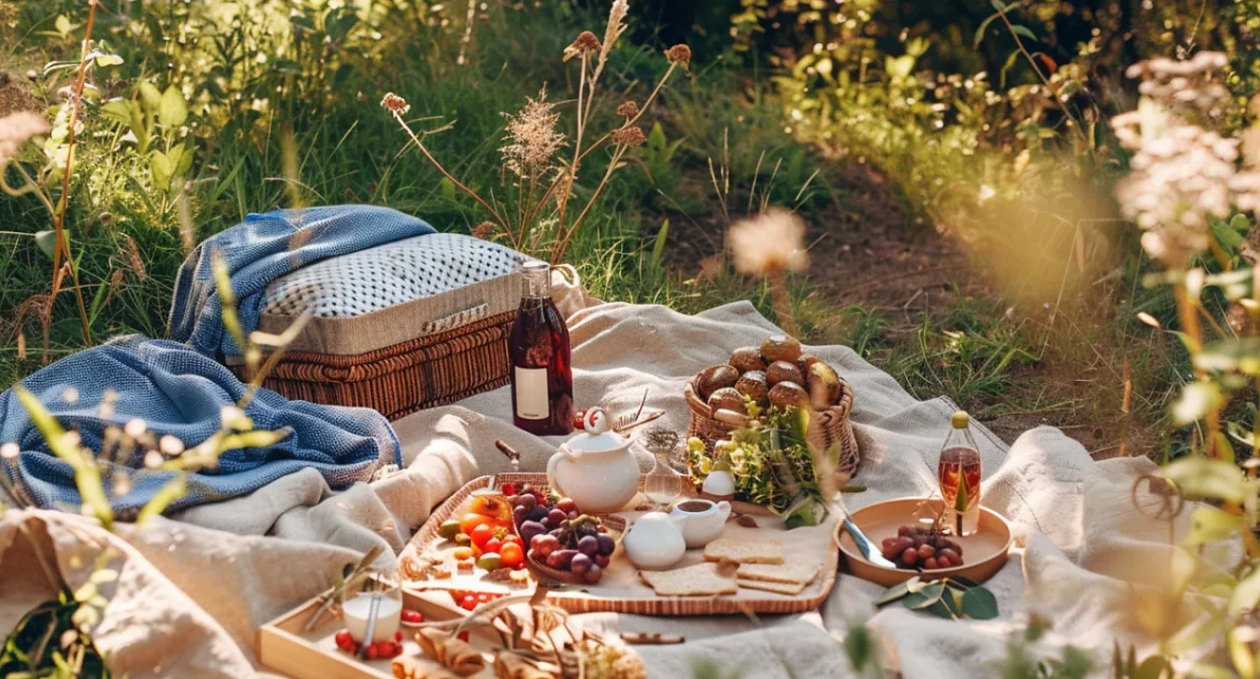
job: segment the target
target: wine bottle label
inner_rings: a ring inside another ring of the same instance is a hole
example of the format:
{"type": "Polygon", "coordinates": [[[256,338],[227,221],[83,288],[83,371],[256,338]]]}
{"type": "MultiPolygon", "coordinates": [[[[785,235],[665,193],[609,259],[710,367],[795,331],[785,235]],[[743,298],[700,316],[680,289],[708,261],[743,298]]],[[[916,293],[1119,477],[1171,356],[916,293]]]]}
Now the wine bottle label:
{"type": "Polygon", "coordinates": [[[516,415],[522,419],[535,420],[543,420],[549,417],[548,371],[544,368],[528,368],[514,367],[516,411],[516,415]]]}

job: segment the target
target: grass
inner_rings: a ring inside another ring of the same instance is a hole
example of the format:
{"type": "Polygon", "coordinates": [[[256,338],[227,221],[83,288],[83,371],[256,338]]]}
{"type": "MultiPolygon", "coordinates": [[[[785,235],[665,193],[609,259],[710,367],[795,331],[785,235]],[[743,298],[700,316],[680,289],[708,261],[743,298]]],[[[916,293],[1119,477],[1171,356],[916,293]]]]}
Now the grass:
{"type": "MultiPolygon", "coordinates": [[[[219,15],[219,3],[178,4],[161,11],[149,3],[130,3],[120,14],[103,13],[97,33],[126,63],[96,74],[96,85],[109,96],[131,97],[141,79],[184,91],[192,113],[187,130],[160,130],[196,151],[188,176],[188,207],[198,240],[241,221],[247,213],[292,206],[357,202],[386,205],[421,216],[443,231],[467,232],[485,218],[475,203],[454,189],[413,149],[377,102],[386,91],[398,92],[413,105],[407,119],[419,130],[443,130],[424,142],[455,176],[484,194],[503,192],[499,153],[505,112],[513,112],[545,84],[550,99],[572,107],[576,70],[561,62],[562,50],[582,28],[602,33],[604,17],[564,2],[520,9],[495,4],[478,16],[463,66],[459,64],[465,10],[418,3],[409,11],[380,6],[345,30],[321,3],[295,1],[293,18],[262,0],[249,0],[250,24],[219,15]]],[[[897,185],[874,197],[851,173],[879,173],[866,166],[834,162],[794,137],[784,106],[763,74],[748,72],[726,54],[696,54],[694,77],[673,79],[644,123],[650,139],[616,175],[569,255],[590,291],[601,299],[667,305],[688,313],[735,300],[749,300],[774,321],[766,288],[721,266],[714,275],[698,275],[706,258],[720,252],[728,224],[766,205],[788,205],[825,230],[841,218],[879,229],[916,229],[912,193],[897,185]]],[[[1055,350],[1035,324],[1008,321],[998,297],[955,292],[944,309],[906,321],[869,306],[841,304],[801,278],[792,284],[793,309],[806,341],[847,343],[922,399],[943,394],[984,415],[1062,409],[1063,399],[1020,382],[1055,350]]],[[[174,276],[183,258],[178,199],[155,189],[146,160],[121,140],[126,131],[90,114],[72,190],[68,223],[97,337],[128,333],[164,336],[174,276]]],[[[27,235],[0,234],[0,381],[11,382],[44,364],[43,325],[37,302],[49,291],[50,261],[27,235]],[[25,336],[26,358],[18,358],[18,332],[25,336]]],[[[67,0],[19,7],[16,33],[0,47],[0,65],[17,73],[74,54],[84,7],[67,0]],[[64,14],[74,29],[61,36],[54,28],[64,14]]],[[[641,99],[665,67],[660,44],[624,40],[613,50],[605,77],[608,101],[594,116],[607,123],[621,97],[641,99]]],[[[83,348],[72,296],[62,294],[48,316],[48,360],[83,348]]],[[[51,227],[34,198],[0,199],[0,220],[10,232],[28,235],[51,227]]],[[[27,92],[38,101],[54,101],[67,75],[56,73],[30,81],[0,83],[0,93],[27,92]]],[[[591,191],[607,156],[594,154],[576,191],[591,191]]]]}

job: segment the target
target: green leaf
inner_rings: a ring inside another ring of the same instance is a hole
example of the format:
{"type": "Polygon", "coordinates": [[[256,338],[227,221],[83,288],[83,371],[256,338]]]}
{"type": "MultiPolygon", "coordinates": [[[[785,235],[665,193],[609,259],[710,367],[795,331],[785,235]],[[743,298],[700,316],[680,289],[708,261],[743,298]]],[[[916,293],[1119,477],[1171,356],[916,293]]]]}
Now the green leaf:
{"type": "Polygon", "coordinates": [[[663,153],[667,146],[667,138],[660,123],[656,121],[647,138],[647,148],[656,154],[663,153]]]}
{"type": "Polygon", "coordinates": [[[150,153],[149,161],[150,169],[154,184],[158,190],[164,192],[169,191],[174,168],[169,157],[159,150],[155,150],[150,153]]]}
{"type": "Polygon", "coordinates": [[[661,264],[666,245],[666,241],[669,229],[669,220],[665,219],[662,224],[661,228],[655,237],[653,247],[650,263],[653,268],[658,268],[661,264]]]}
{"type": "Polygon", "coordinates": [[[1245,234],[1252,228],[1252,222],[1244,213],[1240,213],[1233,216],[1233,217],[1229,222],[1229,227],[1241,234],[1245,234]]]}
{"type": "Polygon", "coordinates": [[[986,30],[992,22],[1001,16],[998,14],[993,14],[986,18],[979,26],[974,34],[973,47],[978,47],[983,40],[986,30]]]}
{"type": "Polygon", "coordinates": [[[118,55],[108,54],[105,54],[95,57],[95,65],[98,67],[107,67],[120,65],[124,63],[124,59],[118,55]]]}
{"type": "Polygon", "coordinates": [[[998,616],[998,603],[993,593],[983,587],[973,587],[966,590],[962,595],[961,612],[968,617],[978,620],[989,620],[998,616]]]}
{"type": "Polygon", "coordinates": [[[1166,674],[1170,677],[1174,675],[1172,666],[1168,659],[1159,654],[1146,658],[1133,673],[1132,679],[1159,679],[1166,674]]]}
{"type": "Polygon", "coordinates": [[[1218,407],[1221,400],[1220,388],[1217,383],[1205,381],[1195,381],[1184,386],[1179,397],[1172,407],[1172,414],[1174,422],[1179,426],[1192,423],[1204,418],[1218,407]]]}
{"type": "Polygon", "coordinates": [[[443,198],[454,203],[457,199],[456,186],[447,178],[443,178],[439,183],[439,191],[443,198]]]}
{"type": "Polygon", "coordinates": [[[1022,25],[1015,24],[1011,26],[1011,31],[1016,34],[1032,40],[1038,40],[1037,36],[1029,29],[1022,25]]]}
{"type": "Polygon", "coordinates": [[[132,115],[135,104],[128,100],[109,101],[101,107],[100,111],[105,118],[119,124],[126,125],[130,125],[132,121],[132,115]]]}
{"type": "Polygon", "coordinates": [[[162,95],[158,107],[158,119],[165,128],[176,128],[184,124],[187,117],[187,109],[183,95],[177,87],[171,84],[162,95]]]}
{"type": "Polygon", "coordinates": [[[1226,223],[1218,220],[1211,225],[1211,231],[1217,242],[1221,246],[1230,250],[1235,250],[1245,243],[1243,235],[1226,223]]]}
{"type": "MultiPolygon", "coordinates": [[[[967,475],[960,467],[958,476],[959,480],[954,509],[960,515],[966,512],[968,508],[969,498],[969,489],[967,485],[967,475]]],[[[959,519],[961,522],[961,515],[959,519]]]]}
{"type": "Polygon", "coordinates": [[[919,610],[924,609],[940,601],[946,589],[945,583],[939,581],[930,584],[919,591],[908,594],[903,600],[903,604],[908,608],[912,610],[919,610]]]}
{"type": "Polygon", "coordinates": [[[55,20],[54,25],[55,30],[64,38],[72,29],[72,25],[68,17],[64,15],[58,15],[55,20]]]}
{"type": "Polygon", "coordinates": [[[1241,517],[1233,515],[1208,505],[1202,505],[1195,508],[1191,517],[1191,527],[1183,542],[1187,546],[1204,544],[1221,541],[1228,537],[1232,532],[1242,526],[1241,517]]]}
{"type": "Polygon", "coordinates": [[[1241,469],[1232,462],[1219,459],[1210,459],[1199,457],[1184,457],[1169,464],[1163,469],[1165,477],[1172,481],[1183,495],[1198,498],[1210,498],[1229,502],[1242,503],[1249,491],[1247,481],[1241,469]]]}
{"type": "Polygon", "coordinates": [[[911,590],[912,583],[917,584],[919,583],[918,577],[916,576],[911,579],[893,586],[887,589],[875,600],[874,605],[879,606],[890,603],[908,595],[917,590],[911,590]]]}
{"type": "MultiPolygon", "coordinates": [[[[56,243],[56,230],[47,230],[37,232],[33,235],[36,244],[44,254],[53,259],[55,255],[56,243]]],[[[64,229],[64,235],[67,246],[69,245],[70,231],[64,229]]]]}
{"type": "Polygon", "coordinates": [[[144,81],[139,84],[138,88],[140,95],[140,99],[146,109],[150,111],[155,111],[159,108],[163,94],[150,82],[144,81]]]}
{"type": "Polygon", "coordinates": [[[148,520],[163,513],[169,505],[187,494],[186,474],[180,473],[160,488],[142,508],[136,517],[136,524],[142,526],[148,520]]]}

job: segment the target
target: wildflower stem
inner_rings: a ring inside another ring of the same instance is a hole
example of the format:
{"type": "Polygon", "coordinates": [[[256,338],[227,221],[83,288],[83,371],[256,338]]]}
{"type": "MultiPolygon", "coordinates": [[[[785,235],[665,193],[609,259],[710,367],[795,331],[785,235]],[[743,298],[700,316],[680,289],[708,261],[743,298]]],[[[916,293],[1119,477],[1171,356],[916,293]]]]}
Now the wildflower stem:
{"type": "MultiPolygon", "coordinates": [[[[1174,286],[1174,294],[1182,330],[1193,340],[1192,347],[1187,347],[1191,354],[1192,363],[1202,344],[1202,332],[1194,302],[1191,298],[1184,282],[1185,270],[1183,265],[1178,271],[1180,281],[1174,286]]],[[[1219,456],[1217,448],[1217,439],[1220,429],[1220,416],[1218,407],[1211,407],[1205,419],[1208,429],[1205,444],[1208,457],[1215,458],[1219,456]]],[[[1196,378],[1201,380],[1206,378],[1206,372],[1201,368],[1195,367],[1196,378]]]]}
{"type": "Polygon", "coordinates": [[[68,129],[66,164],[62,180],[62,190],[58,203],[58,209],[53,215],[56,242],[54,247],[52,296],[54,301],[59,289],[61,260],[62,254],[66,258],[75,288],[74,292],[80,315],[85,345],[92,345],[90,326],[85,303],[79,283],[77,268],[71,255],[65,233],[64,226],[69,197],[69,184],[73,163],[73,156],[76,139],[76,129],[86,80],[94,21],[98,0],[89,0],[88,4],[89,8],[77,77],[72,90],[72,96],[66,104],[72,106],[68,129]]]}
{"type": "Polygon", "coordinates": [[[510,232],[511,228],[495,209],[474,191],[465,185],[447,171],[435,157],[429,152],[420,139],[410,128],[398,112],[391,112],[400,125],[407,133],[426,158],[442,175],[463,192],[470,196],[486,209],[499,225],[504,229],[510,232]]]}
{"type": "Polygon", "coordinates": [[[1083,122],[1069,110],[1065,102],[1060,100],[1054,88],[1025,46],[1009,20],[1005,12],[1000,6],[995,4],[995,8],[1014,40],[1018,48],[1049,92],[1050,98],[1055,101],[1064,114],[1075,123],[1074,128],[1081,141],[1085,141],[1083,122]]]}
{"type": "Polygon", "coordinates": [[[577,160],[578,165],[583,160],[592,152],[599,147],[611,137],[613,132],[631,127],[645,114],[665,84],[669,79],[677,66],[677,63],[671,62],[669,67],[648,98],[635,116],[625,122],[622,126],[606,134],[589,147],[577,160]]]}
{"type": "MultiPolygon", "coordinates": [[[[13,197],[17,197],[30,193],[34,193],[45,206],[50,215],[55,215],[55,208],[50,198],[17,162],[10,165],[23,176],[24,186],[17,188],[11,187],[4,178],[4,167],[0,167],[0,190],[13,197]]],[[[21,234],[25,236],[34,234],[21,234]]]]}
{"type": "Polygon", "coordinates": [[[628,147],[624,145],[619,145],[615,149],[604,176],[581,212],[567,230],[560,226],[563,231],[563,236],[552,250],[551,261],[553,265],[561,261],[573,236],[580,226],[589,212],[600,196],[607,185],[610,178],[628,147]]]}

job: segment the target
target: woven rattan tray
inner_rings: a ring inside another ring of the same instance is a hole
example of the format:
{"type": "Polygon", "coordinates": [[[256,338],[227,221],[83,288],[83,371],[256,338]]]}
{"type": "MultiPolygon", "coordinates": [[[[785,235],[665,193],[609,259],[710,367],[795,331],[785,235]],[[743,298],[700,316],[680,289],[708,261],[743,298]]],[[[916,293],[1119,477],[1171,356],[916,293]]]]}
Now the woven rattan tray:
{"type": "MultiPolygon", "coordinates": [[[[835,520],[831,519],[818,526],[786,530],[782,520],[764,512],[753,517],[759,527],[753,529],[729,521],[723,537],[747,540],[777,540],[784,543],[784,555],[788,563],[811,559],[821,565],[820,575],[798,595],[790,596],[741,588],[735,596],[661,597],[640,580],[634,567],[619,547],[601,583],[581,586],[547,582],[551,589],[549,600],[572,613],[603,611],[666,616],[742,614],[750,612],[778,614],[804,612],[818,608],[834,586],[839,560],[838,551],[832,539],[835,520]]],[[[443,522],[463,511],[476,490],[503,483],[526,484],[547,490],[546,474],[536,473],[507,473],[473,479],[443,503],[415,535],[400,557],[404,562],[454,548],[439,536],[438,529],[443,522]]],[[[472,574],[457,574],[446,580],[404,581],[404,589],[415,591],[434,589],[460,589],[498,593],[525,591],[521,587],[487,580],[483,571],[472,574]]],[[[678,568],[703,561],[702,550],[689,550],[678,568]]],[[[617,513],[631,524],[641,511],[617,513]]],[[[752,507],[738,507],[740,511],[752,512],[752,507]]]]}

